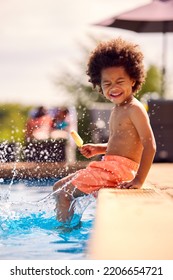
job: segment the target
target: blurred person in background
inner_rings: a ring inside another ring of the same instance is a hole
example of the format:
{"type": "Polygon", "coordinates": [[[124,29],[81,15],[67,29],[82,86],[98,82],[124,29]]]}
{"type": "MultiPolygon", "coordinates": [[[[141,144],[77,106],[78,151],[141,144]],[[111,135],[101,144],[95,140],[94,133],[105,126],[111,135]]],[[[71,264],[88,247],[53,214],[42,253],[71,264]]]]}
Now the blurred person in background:
{"type": "Polygon", "coordinates": [[[50,137],[53,139],[66,139],[68,138],[69,128],[69,110],[67,108],[63,107],[64,108],[57,108],[57,109],[52,122],[52,130],[50,134],[50,137]]]}
{"type": "Polygon", "coordinates": [[[52,129],[53,122],[51,117],[48,113],[47,109],[43,106],[41,106],[37,108],[35,112],[32,111],[32,113],[30,117],[28,119],[26,125],[26,141],[28,142],[34,140],[45,140],[50,138],[50,134],[52,129]]]}

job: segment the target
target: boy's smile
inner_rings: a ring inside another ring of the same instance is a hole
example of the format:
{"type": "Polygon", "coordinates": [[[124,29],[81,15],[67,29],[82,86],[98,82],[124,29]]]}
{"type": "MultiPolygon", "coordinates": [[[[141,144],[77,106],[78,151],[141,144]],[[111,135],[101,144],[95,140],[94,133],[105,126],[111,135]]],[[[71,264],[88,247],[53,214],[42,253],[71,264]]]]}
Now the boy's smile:
{"type": "Polygon", "coordinates": [[[135,82],[136,81],[132,80],[126,72],[124,68],[120,66],[121,67],[111,67],[103,69],[101,73],[101,86],[104,96],[108,99],[115,104],[119,105],[123,103],[130,98],[133,94],[132,87],[134,86],[135,82]]]}

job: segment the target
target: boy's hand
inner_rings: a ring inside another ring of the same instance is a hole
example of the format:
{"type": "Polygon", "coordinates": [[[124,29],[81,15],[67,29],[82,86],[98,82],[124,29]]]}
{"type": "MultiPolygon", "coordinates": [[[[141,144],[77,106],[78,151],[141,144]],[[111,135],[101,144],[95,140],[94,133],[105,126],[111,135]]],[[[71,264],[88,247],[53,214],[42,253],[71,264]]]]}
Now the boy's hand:
{"type": "Polygon", "coordinates": [[[79,150],[83,156],[87,158],[92,158],[90,157],[94,156],[98,154],[98,150],[95,144],[87,144],[83,145],[83,146],[79,148],[79,150]]]}
{"type": "Polygon", "coordinates": [[[142,184],[139,180],[136,179],[132,180],[133,181],[127,183],[123,183],[116,188],[118,189],[140,189],[142,186],[142,184]]]}

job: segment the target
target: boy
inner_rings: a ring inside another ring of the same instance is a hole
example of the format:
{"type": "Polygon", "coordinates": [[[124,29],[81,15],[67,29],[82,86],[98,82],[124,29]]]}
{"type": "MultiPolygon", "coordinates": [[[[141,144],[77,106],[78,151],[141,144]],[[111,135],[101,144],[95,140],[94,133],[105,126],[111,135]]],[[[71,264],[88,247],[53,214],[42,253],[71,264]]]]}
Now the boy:
{"type": "Polygon", "coordinates": [[[87,144],[80,147],[80,151],[87,159],[99,154],[105,154],[103,161],[92,161],[86,169],[80,170],[68,176],[57,182],[54,186],[54,191],[57,190],[56,194],[57,204],[57,219],[64,222],[70,221],[73,214],[73,204],[74,198],[97,191],[101,188],[141,188],[152,164],[156,149],[155,141],[148,116],[143,106],[133,95],[140,89],[145,78],[145,74],[143,64],[143,56],[138,46],[118,38],[118,39],[100,43],[91,54],[89,59],[87,73],[94,88],[98,88],[99,92],[103,94],[105,98],[113,102],[114,107],[111,113],[109,125],[110,131],[109,139],[107,144],[87,144]]]}

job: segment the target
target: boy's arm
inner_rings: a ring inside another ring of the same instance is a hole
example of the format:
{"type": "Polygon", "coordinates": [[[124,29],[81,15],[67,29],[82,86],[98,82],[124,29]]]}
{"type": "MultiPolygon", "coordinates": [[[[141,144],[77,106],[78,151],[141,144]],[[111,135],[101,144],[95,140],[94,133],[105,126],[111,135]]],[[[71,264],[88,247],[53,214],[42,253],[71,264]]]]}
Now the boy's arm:
{"type": "Polygon", "coordinates": [[[105,144],[86,144],[84,145],[79,149],[82,154],[83,155],[87,158],[93,157],[93,156],[101,154],[105,154],[106,152],[107,147],[107,143],[103,143],[105,144]]]}
{"type": "Polygon", "coordinates": [[[126,185],[126,187],[130,187],[135,188],[141,188],[146,178],[152,164],[156,149],[156,145],[155,140],[152,129],[150,125],[149,118],[147,114],[145,109],[140,107],[135,106],[132,110],[130,116],[133,123],[139,135],[141,142],[143,146],[143,151],[138,171],[136,176],[134,180],[126,185]]]}

